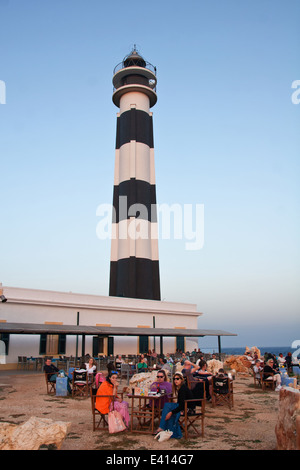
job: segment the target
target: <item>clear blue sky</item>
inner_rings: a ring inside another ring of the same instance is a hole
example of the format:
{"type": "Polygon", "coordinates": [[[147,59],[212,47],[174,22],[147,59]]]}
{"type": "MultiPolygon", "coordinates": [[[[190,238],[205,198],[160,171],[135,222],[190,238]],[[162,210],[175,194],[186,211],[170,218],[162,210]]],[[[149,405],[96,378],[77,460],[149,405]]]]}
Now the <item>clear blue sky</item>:
{"type": "Polygon", "coordinates": [[[162,300],[195,303],[203,314],[199,321],[200,328],[221,329],[238,333],[238,338],[223,339],[223,346],[287,346],[300,337],[299,240],[299,206],[300,106],[292,103],[292,82],[300,79],[300,60],[300,1],[254,0],[177,1],[161,0],[146,1],[54,0],[47,2],[36,0],[0,0],[0,80],[6,84],[6,104],[0,104],[1,208],[0,253],[0,283],[11,286],[108,295],[110,251],[110,241],[101,241],[96,237],[97,218],[96,211],[99,204],[112,202],[116,114],[118,110],[111,101],[113,68],[128,54],[134,43],[145,59],[158,67],[158,102],[153,109],[157,198],[160,204],[204,204],[204,247],[198,251],[185,251],[185,240],[159,240],[162,300]]]}

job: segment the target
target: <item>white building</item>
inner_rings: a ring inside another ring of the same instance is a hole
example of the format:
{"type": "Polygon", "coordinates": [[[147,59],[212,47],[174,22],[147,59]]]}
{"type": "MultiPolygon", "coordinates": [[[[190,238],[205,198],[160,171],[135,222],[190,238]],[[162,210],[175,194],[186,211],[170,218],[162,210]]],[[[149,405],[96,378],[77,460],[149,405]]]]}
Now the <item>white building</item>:
{"type": "Polygon", "coordinates": [[[207,335],[220,336],[232,334],[221,331],[197,329],[197,320],[201,313],[197,312],[196,305],[192,304],[92,295],[58,292],[10,287],[0,285],[0,340],[4,341],[6,352],[6,368],[16,366],[19,356],[39,357],[48,355],[57,356],[61,355],[72,356],[88,354],[93,355],[139,354],[155,348],[157,352],[173,353],[178,349],[191,351],[198,346],[198,337],[207,335]]]}

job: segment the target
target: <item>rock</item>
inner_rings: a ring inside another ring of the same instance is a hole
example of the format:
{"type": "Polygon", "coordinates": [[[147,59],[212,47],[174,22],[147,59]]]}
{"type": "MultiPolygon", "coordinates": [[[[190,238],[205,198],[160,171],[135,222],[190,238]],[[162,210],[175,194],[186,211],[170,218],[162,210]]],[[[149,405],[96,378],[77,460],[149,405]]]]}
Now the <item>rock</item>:
{"type": "Polygon", "coordinates": [[[178,362],[177,362],[175,366],[175,372],[181,372],[184,367],[185,366],[180,364],[182,363],[178,362]]]}
{"type": "Polygon", "coordinates": [[[214,375],[218,372],[220,368],[223,368],[223,364],[221,361],[214,359],[207,361],[207,370],[208,372],[213,374],[214,375]]]}
{"type": "Polygon", "coordinates": [[[59,450],[71,424],[70,423],[59,421],[54,421],[50,419],[42,418],[32,417],[27,421],[19,425],[4,422],[0,423],[0,450],[38,450],[41,446],[46,445],[54,444],[59,450]]]}
{"type": "Polygon", "coordinates": [[[249,373],[249,370],[251,366],[251,362],[243,356],[231,356],[225,360],[224,365],[228,365],[231,369],[235,369],[236,372],[249,373]]]}
{"type": "Polygon", "coordinates": [[[129,383],[131,387],[150,388],[151,384],[156,381],[157,370],[155,371],[149,372],[136,374],[132,376],[129,382],[129,383]]]}
{"type": "Polygon", "coordinates": [[[249,350],[249,348],[250,347],[246,346],[244,355],[245,354],[248,352],[250,352],[250,353],[253,358],[256,353],[258,359],[260,359],[261,355],[261,353],[259,349],[255,346],[252,346],[249,350]]]}
{"type": "Polygon", "coordinates": [[[255,353],[256,354],[258,359],[262,358],[261,357],[261,353],[259,349],[257,347],[253,346],[252,346],[250,350],[252,356],[254,357],[255,353]]]}
{"type": "Polygon", "coordinates": [[[279,410],[277,422],[275,428],[275,432],[277,440],[277,446],[278,450],[300,450],[300,391],[289,387],[282,387],[279,394],[279,410]]]}

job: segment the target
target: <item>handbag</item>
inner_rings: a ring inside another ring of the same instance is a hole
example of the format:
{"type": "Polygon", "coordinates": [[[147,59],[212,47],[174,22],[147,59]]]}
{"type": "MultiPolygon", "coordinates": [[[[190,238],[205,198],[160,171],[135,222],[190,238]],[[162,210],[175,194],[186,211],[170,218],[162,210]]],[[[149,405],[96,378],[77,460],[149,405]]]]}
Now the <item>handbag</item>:
{"type": "Polygon", "coordinates": [[[157,434],[155,435],[154,439],[156,439],[160,442],[163,442],[170,439],[173,434],[173,432],[168,430],[164,431],[161,431],[157,434]]]}
{"type": "Polygon", "coordinates": [[[108,425],[109,433],[116,433],[124,431],[126,428],[123,419],[121,415],[118,411],[114,410],[108,413],[108,425]]]}

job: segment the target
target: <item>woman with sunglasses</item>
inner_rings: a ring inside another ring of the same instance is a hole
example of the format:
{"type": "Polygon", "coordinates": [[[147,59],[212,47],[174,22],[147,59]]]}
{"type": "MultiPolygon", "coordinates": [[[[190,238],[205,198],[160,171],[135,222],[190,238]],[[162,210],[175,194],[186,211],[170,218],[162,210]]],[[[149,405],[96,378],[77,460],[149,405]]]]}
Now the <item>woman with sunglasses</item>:
{"type": "Polygon", "coordinates": [[[185,380],[183,376],[180,372],[176,372],[173,378],[173,391],[177,396],[177,403],[166,403],[164,406],[159,427],[156,432],[157,433],[163,430],[169,430],[173,432],[172,438],[181,438],[182,436],[181,427],[180,429],[179,420],[180,414],[184,412],[185,400],[193,398],[192,394],[190,390],[185,383],[185,380]]]}
{"type": "Polygon", "coordinates": [[[129,419],[128,403],[124,401],[117,395],[118,387],[118,375],[117,371],[111,371],[107,376],[105,381],[101,383],[96,395],[95,408],[103,414],[107,414],[113,410],[120,412],[127,427],[129,423],[130,417],[129,419]]]}
{"type": "MultiPolygon", "coordinates": [[[[160,405],[162,409],[164,405],[164,404],[168,402],[170,397],[172,396],[172,384],[168,381],[167,374],[166,370],[162,369],[157,371],[156,381],[152,383],[150,387],[150,391],[156,391],[159,393],[163,392],[164,396],[161,399],[160,405]]],[[[158,400],[154,400],[154,407],[158,407],[159,402],[158,400]]]]}

